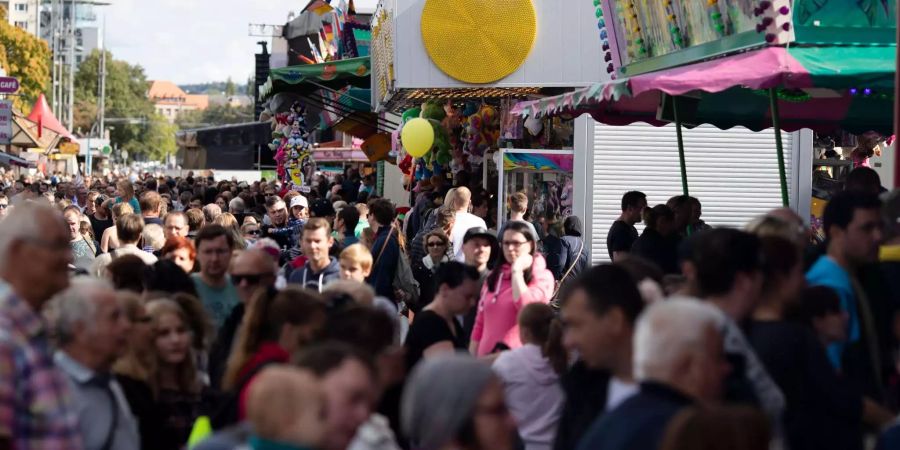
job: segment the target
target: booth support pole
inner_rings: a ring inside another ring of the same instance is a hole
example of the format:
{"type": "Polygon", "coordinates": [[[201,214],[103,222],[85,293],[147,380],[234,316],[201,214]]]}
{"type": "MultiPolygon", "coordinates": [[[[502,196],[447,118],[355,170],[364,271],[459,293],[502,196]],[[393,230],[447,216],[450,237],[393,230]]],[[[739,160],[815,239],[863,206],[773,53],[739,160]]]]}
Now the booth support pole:
{"type": "Polygon", "coordinates": [[[780,185],[782,197],[782,203],[785,208],[790,206],[785,166],[783,144],[781,134],[780,121],[780,117],[777,94],[775,88],[769,88],[769,94],[772,118],[772,122],[775,132],[775,137],[778,162],[780,185]]]}
{"type": "MultiPolygon", "coordinates": [[[[894,86],[893,125],[893,130],[895,137],[900,136],[900,98],[897,98],[896,94],[900,91],[900,73],[899,75],[895,69],[894,86]]],[[[896,143],[894,147],[894,173],[893,188],[900,188],[900,158],[898,158],[896,154],[900,147],[900,143],[896,143]]],[[[899,25],[896,29],[897,42],[900,42],[900,27],[899,25]]],[[[897,60],[900,61],[900,45],[896,49],[897,60]]],[[[897,21],[900,24],[900,14],[898,14],[897,21]]]]}
{"type": "Polygon", "coordinates": [[[687,176],[686,163],[681,121],[679,117],[678,104],[678,97],[672,97],[673,103],[673,112],[676,128],[676,134],[679,156],[682,186],[684,195],[688,196],[689,192],[687,176]]]}

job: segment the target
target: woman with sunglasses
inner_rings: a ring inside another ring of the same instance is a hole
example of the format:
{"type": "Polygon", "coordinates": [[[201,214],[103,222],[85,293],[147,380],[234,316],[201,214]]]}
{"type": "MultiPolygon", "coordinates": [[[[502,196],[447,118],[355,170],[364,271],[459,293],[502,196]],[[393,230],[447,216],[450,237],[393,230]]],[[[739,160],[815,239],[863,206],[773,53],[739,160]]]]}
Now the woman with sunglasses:
{"type": "Polygon", "coordinates": [[[522,347],[517,320],[519,312],[529,303],[548,303],[554,291],[555,281],[552,273],[547,269],[544,257],[537,252],[535,238],[527,224],[522,222],[509,222],[506,226],[501,241],[503,260],[489,275],[482,290],[470,343],[470,352],[478,356],[483,356],[502,350],[522,347]]]}
{"type": "Polygon", "coordinates": [[[420,287],[420,295],[419,300],[416,305],[411,305],[414,312],[418,312],[432,301],[435,294],[434,277],[440,266],[450,260],[449,255],[450,241],[446,234],[440,230],[435,230],[425,235],[424,242],[426,248],[427,254],[418,260],[414,261],[412,267],[413,275],[420,287]]]}

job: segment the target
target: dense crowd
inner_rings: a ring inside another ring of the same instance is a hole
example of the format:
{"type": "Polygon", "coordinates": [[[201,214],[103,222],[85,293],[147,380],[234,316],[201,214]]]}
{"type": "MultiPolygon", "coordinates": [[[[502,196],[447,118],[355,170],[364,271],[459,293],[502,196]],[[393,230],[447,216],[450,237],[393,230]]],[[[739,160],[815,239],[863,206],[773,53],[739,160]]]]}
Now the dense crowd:
{"type": "Polygon", "coordinates": [[[331,179],[320,177],[302,194],[270,181],[247,183],[192,176],[116,175],[41,180],[4,174],[0,212],[0,449],[314,449],[527,450],[862,449],[876,441],[881,448],[900,448],[900,430],[892,426],[900,396],[900,194],[884,193],[870,168],[853,170],[846,190],[829,201],[824,218],[825,242],[816,242],[801,218],[789,209],[776,209],[750,222],[744,230],[711,227],[703,222],[700,200],[683,195],[651,208],[642,192],[624,193],[621,215],[608,231],[610,264],[591,265],[578,217],[529,217],[529,196],[518,192],[505,199],[511,215],[495,232],[492,195],[462,177],[452,181],[439,176],[417,183],[409,209],[376,196],[373,179],[350,170],[331,179]]]}

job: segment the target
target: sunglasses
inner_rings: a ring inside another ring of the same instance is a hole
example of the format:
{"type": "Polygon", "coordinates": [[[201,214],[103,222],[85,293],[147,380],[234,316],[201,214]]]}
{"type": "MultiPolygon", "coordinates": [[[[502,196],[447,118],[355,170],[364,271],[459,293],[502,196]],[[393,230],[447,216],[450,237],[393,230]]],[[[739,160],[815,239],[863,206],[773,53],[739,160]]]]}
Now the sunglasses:
{"type": "Polygon", "coordinates": [[[10,205],[7,204],[0,204],[0,210],[5,209],[10,205]]]}
{"type": "Polygon", "coordinates": [[[258,229],[254,229],[252,230],[248,230],[246,233],[246,234],[256,236],[260,235],[260,230],[258,229]]]}
{"type": "Polygon", "coordinates": [[[247,284],[254,285],[258,285],[264,277],[270,276],[271,274],[261,273],[259,274],[232,274],[231,278],[234,285],[240,285],[245,279],[247,282],[247,284]]]}
{"type": "Polygon", "coordinates": [[[442,242],[432,241],[434,242],[428,242],[427,245],[429,247],[438,247],[445,246],[447,245],[442,242]]]}

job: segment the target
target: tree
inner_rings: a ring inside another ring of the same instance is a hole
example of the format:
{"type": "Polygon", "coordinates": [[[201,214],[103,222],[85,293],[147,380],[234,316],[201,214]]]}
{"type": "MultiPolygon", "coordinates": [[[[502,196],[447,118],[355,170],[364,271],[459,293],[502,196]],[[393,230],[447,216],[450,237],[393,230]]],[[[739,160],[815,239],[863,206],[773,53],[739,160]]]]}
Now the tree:
{"type": "Polygon", "coordinates": [[[227,98],[235,95],[237,89],[235,84],[232,80],[230,76],[226,82],[224,92],[227,98]]]}
{"type": "Polygon", "coordinates": [[[145,153],[153,160],[162,161],[169,156],[175,153],[177,149],[175,138],[175,134],[178,130],[177,126],[168,122],[164,117],[158,114],[153,114],[148,122],[146,130],[143,136],[142,145],[145,153]]]}
{"type": "Polygon", "coordinates": [[[17,78],[20,83],[19,96],[13,98],[14,107],[22,111],[27,112],[42,92],[46,91],[50,83],[50,65],[51,55],[50,50],[46,42],[9,23],[7,19],[7,11],[5,7],[0,6],[0,65],[9,76],[17,78]]]}

